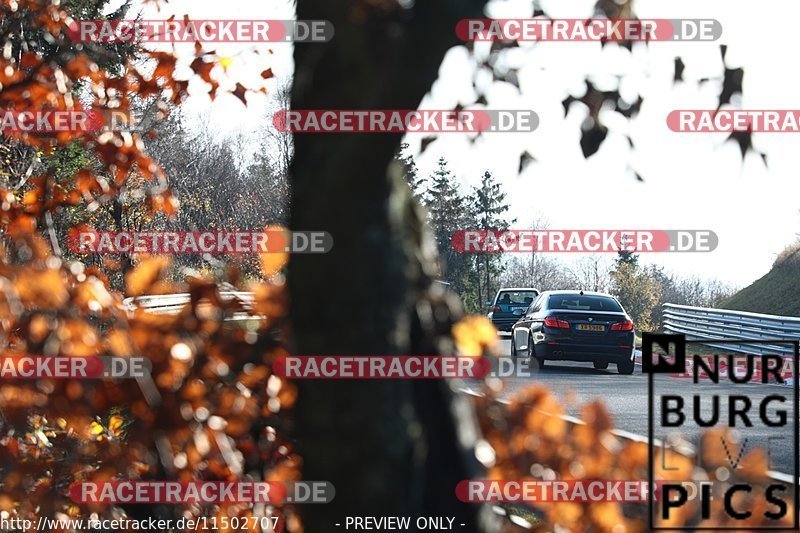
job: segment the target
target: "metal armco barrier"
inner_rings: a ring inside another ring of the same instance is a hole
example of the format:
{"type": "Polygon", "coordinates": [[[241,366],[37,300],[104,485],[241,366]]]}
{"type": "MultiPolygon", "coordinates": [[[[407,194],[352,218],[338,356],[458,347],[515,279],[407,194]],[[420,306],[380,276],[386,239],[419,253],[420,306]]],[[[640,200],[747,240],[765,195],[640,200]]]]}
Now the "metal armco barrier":
{"type": "MultiPolygon", "coordinates": [[[[190,295],[187,293],[180,293],[176,294],[158,295],[125,298],[124,303],[130,315],[137,309],[142,309],[151,314],[176,314],[190,302],[190,295]]],[[[253,292],[233,291],[220,291],[220,297],[224,300],[238,299],[243,308],[248,310],[252,308],[252,304],[254,297],[253,292]]],[[[258,319],[260,317],[243,312],[238,312],[231,319],[235,320],[258,319]]]]}
{"type": "MultiPolygon", "coordinates": [[[[789,341],[800,340],[800,318],[707,308],[694,307],[668,303],[663,305],[663,329],[669,333],[685,334],[687,340],[700,341],[707,339],[718,339],[752,341],[789,341]]],[[[724,344],[704,343],[713,347],[742,353],[762,353],[788,356],[792,354],[792,346],[783,344],[759,344],[756,351],[756,345],[738,344],[724,344]]]]}

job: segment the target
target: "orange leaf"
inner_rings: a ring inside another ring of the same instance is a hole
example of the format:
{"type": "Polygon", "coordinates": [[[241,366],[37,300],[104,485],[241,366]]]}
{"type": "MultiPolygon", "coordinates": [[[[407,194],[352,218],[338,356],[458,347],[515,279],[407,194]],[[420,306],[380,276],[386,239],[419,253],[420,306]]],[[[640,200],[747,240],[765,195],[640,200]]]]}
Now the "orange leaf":
{"type": "Polygon", "coordinates": [[[473,315],[464,318],[453,326],[452,332],[459,354],[463,356],[481,356],[486,352],[494,352],[498,339],[497,331],[491,322],[485,316],[473,315]]]}
{"type": "Polygon", "coordinates": [[[213,80],[210,74],[214,67],[214,63],[205,62],[202,57],[198,57],[192,61],[190,67],[195,74],[199,75],[202,80],[212,84],[213,80]]]}
{"type": "Polygon", "coordinates": [[[31,268],[26,268],[20,272],[15,282],[15,287],[23,304],[29,308],[52,309],[61,307],[68,302],[69,297],[64,278],[59,270],[51,269],[43,271],[37,271],[31,268]]]}
{"type": "Polygon", "coordinates": [[[247,89],[240,83],[237,83],[236,88],[233,92],[232,94],[241,100],[244,105],[248,105],[245,98],[245,94],[247,89]]]}
{"type": "Polygon", "coordinates": [[[166,272],[171,265],[170,259],[165,257],[151,257],[144,260],[132,271],[126,275],[126,283],[127,291],[130,296],[137,296],[145,294],[166,272]]]}
{"type": "MultiPolygon", "coordinates": [[[[262,272],[265,276],[270,277],[276,274],[285,266],[288,261],[288,253],[281,251],[279,252],[270,252],[261,254],[261,266],[262,272]]],[[[277,225],[266,227],[266,233],[277,232],[288,232],[287,228],[277,225]]],[[[289,240],[287,237],[287,243],[289,240]]]]}

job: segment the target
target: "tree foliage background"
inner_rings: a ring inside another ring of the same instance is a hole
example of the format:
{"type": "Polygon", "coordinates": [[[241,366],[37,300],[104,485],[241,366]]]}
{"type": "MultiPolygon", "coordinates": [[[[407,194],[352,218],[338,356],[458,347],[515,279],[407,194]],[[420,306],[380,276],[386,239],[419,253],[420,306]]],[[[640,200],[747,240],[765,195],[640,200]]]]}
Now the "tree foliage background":
{"type": "MultiPolygon", "coordinates": [[[[461,302],[432,283],[439,268],[461,268],[436,259],[436,243],[425,223],[406,183],[391,171],[400,136],[330,136],[324,139],[297,139],[290,173],[285,172],[292,149],[285,139],[276,151],[237,167],[231,146],[186,136],[174,111],[187,99],[188,81],[175,75],[179,59],[172,52],[71,42],[66,30],[71,18],[103,18],[103,1],[1,0],[0,109],[19,110],[153,107],[163,123],[148,132],[62,132],[52,135],[3,133],[0,190],[0,345],[4,355],[145,356],[152,361],[151,379],[128,380],[4,382],[0,388],[0,509],[14,516],[146,517],[279,515],[286,531],[324,531],[335,519],[367,509],[374,513],[448,514],[469,523],[471,531],[513,530],[518,527],[453,498],[456,482],[485,473],[508,478],[538,476],[530,465],[539,463],[560,477],[574,476],[576,460],[592,475],[610,477],[642,470],[642,450],[596,446],[606,440],[612,423],[599,405],[586,407],[587,427],[571,427],[562,418],[542,418],[540,406],[556,414],[560,405],[542,388],[526,389],[510,406],[496,405],[497,384],[485,383],[484,396],[472,405],[449,382],[291,383],[271,373],[271,362],[285,353],[425,354],[489,352],[497,337],[481,318],[464,320],[461,302]],[[72,223],[93,223],[115,228],[169,227],[176,219],[199,226],[261,224],[285,219],[287,188],[291,187],[290,226],[297,230],[326,229],[336,236],[336,250],[322,258],[293,256],[284,277],[285,257],[263,256],[257,264],[231,264],[213,258],[178,269],[165,257],[75,258],[63,252],[63,232],[72,223]],[[66,496],[72,482],[121,479],[286,481],[300,478],[329,480],[338,488],[335,503],[305,510],[302,522],[294,506],[77,505],[66,496]],[[187,292],[191,301],[177,315],[156,315],[126,309],[124,296],[187,292]],[[255,293],[251,309],[219,295],[221,282],[255,293]],[[225,320],[243,311],[260,318],[234,328],[225,320]],[[362,208],[344,217],[340,207],[349,201],[362,208]],[[489,442],[495,459],[475,452],[489,442]],[[260,207],[240,212],[242,204],[260,207]]],[[[298,4],[298,18],[333,20],[338,38],[322,49],[297,45],[292,106],[330,108],[415,108],[432,84],[445,50],[458,43],[449,30],[460,18],[480,16],[481,1],[385,2],[306,0],[298,4]]],[[[588,523],[600,530],[622,523],[627,531],[644,530],[643,517],[616,504],[559,504],[544,510],[547,523],[578,531],[588,523]]],[[[219,56],[198,43],[189,66],[213,99],[220,89],[219,56]]],[[[477,202],[486,224],[500,224],[503,199],[487,176],[477,202]]],[[[590,157],[606,136],[599,118],[582,131],[581,148],[590,157]]],[[[595,113],[606,100],[620,106],[617,93],[599,93],[588,84],[583,100],[595,113]]],[[[597,12],[616,17],[631,15],[631,3],[600,0],[597,12]]],[[[484,280],[474,279],[476,291],[487,291],[498,271],[484,257],[484,280]]],[[[238,84],[232,93],[244,102],[247,91],[264,91],[238,84]]],[[[108,17],[125,17],[125,5],[108,17]]],[[[753,451],[743,462],[762,460],[753,451]]],[[[480,67],[491,70],[496,55],[480,67]]]]}

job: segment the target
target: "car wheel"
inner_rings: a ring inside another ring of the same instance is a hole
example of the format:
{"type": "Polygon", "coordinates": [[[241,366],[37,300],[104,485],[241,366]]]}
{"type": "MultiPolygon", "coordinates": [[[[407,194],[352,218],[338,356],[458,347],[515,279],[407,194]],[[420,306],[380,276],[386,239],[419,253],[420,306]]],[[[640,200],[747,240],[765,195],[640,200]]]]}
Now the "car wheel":
{"type": "Polygon", "coordinates": [[[536,356],[533,343],[531,338],[529,334],[528,339],[528,354],[534,363],[536,368],[542,369],[545,365],[545,359],[536,356]]]}
{"type": "Polygon", "coordinates": [[[608,368],[609,364],[607,361],[603,362],[595,361],[594,363],[593,361],[594,368],[600,370],[604,370],[608,368]]]}
{"type": "Polygon", "coordinates": [[[634,369],[634,363],[631,359],[626,361],[617,363],[617,369],[619,374],[628,375],[632,374],[634,369]]]}

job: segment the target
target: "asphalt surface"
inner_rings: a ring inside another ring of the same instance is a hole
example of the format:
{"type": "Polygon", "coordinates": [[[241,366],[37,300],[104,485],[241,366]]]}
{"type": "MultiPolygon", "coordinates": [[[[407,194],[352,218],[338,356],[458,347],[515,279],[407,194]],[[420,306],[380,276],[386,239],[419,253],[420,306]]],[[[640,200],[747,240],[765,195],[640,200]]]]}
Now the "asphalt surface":
{"type": "MultiPolygon", "coordinates": [[[[734,384],[721,379],[719,385],[709,382],[693,384],[691,379],[681,379],[666,375],[657,375],[654,382],[656,417],[655,438],[664,438],[668,432],[677,432],[690,443],[696,444],[701,431],[693,420],[692,397],[700,394],[702,418],[709,419],[713,395],[720,395],[718,427],[728,424],[728,394],[748,396],[752,403],[749,413],[753,427],[745,427],[737,418],[737,430],[740,444],[730,443],[731,463],[735,464],[739,446],[746,437],[746,451],[754,447],[769,449],[770,469],[788,474],[794,471],[793,456],[797,458],[797,452],[793,447],[793,387],[763,384],[734,384]],[[683,409],[686,419],[684,426],[668,430],[660,427],[660,413],[658,396],[664,394],[682,395],[686,404],[683,409]],[[759,416],[759,407],[763,398],[775,394],[786,395],[787,404],[771,403],[765,410],[772,420],[777,409],[786,409],[788,421],[785,427],[767,427],[759,416]]],[[[642,372],[642,367],[637,364],[633,375],[619,375],[612,363],[607,370],[595,370],[590,363],[582,363],[547,361],[546,365],[532,377],[503,377],[505,388],[502,397],[508,397],[521,388],[533,382],[543,383],[550,387],[560,399],[567,400],[568,415],[580,417],[580,406],[595,399],[601,399],[613,415],[616,428],[647,437],[648,431],[648,376],[642,372]]],[[[510,355],[510,337],[504,337],[500,344],[500,355],[510,355]]]]}

